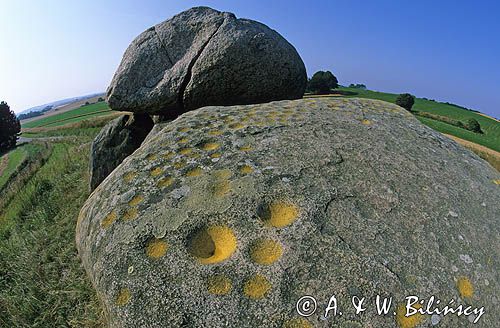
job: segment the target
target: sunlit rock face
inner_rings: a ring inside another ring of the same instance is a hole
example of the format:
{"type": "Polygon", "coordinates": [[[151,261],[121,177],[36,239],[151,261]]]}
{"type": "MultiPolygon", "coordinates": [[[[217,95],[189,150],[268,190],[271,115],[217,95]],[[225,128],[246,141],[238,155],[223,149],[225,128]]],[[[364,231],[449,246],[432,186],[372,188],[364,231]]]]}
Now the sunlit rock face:
{"type": "MultiPolygon", "coordinates": [[[[487,307],[479,322],[481,327],[497,327],[498,322],[499,264],[500,192],[494,181],[500,177],[487,163],[447,138],[421,124],[403,108],[380,101],[356,99],[306,99],[244,106],[206,107],[187,113],[170,123],[163,124],[96,189],[82,208],[77,227],[77,246],[85,267],[109,315],[110,326],[118,327],[330,327],[334,321],[342,327],[414,327],[418,324],[430,325],[431,315],[406,318],[400,310],[406,296],[413,295],[428,299],[432,294],[446,302],[453,298],[456,302],[487,307]],[[313,295],[318,301],[318,312],[307,318],[298,318],[295,304],[303,295],[313,295]],[[373,305],[376,295],[393,296],[394,301],[390,316],[377,316],[373,305]],[[332,294],[336,294],[345,315],[322,321],[325,308],[332,294]],[[355,316],[349,301],[353,295],[365,297],[371,305],[363,315],[355,316]]],[[[432,317],[442,327],[463,327],[471,325],[467,317],[432,317]]]]}

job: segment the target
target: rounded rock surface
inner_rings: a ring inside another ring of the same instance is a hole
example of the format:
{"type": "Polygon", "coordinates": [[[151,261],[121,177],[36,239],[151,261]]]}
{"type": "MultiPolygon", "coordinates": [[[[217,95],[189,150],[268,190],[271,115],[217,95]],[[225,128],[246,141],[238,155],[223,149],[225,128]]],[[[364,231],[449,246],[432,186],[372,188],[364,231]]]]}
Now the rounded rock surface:
{"type": "Polygon", "coordinates": [[[108,103],[112,109],[140,113],[159,114],[165,117],[175,117],[186,111],[209,105],[230,105],[260,103],[275,100],[302,98],[307,80],[305,66],[294,47],[275,31],[260,23],[246,19],[238,19],[231,13],[221,12],[205,7],[195,7],[179,14],[168,20],[148,29],[136,38],[127,49],[108,89],[108,103]]]}
{"type": "MultiPolygon", "coordinates": [[[[301,326],[307,327],[354,326],[392,327],[432,324],[430,315],[407,320],[398,315],[378,316],[373,305],[361,316],[355,316],[349,301],[353,295],[365,297],[371,306],[376,295],[391,295],[394,299],[392,311],[396,311],[407,295],[417,295],[424,300],[434,295],[446,303],[452,298],[461,303],[487,307],[479,326],[496,327],[500,319],[495,309],[499,307],[500,209],[499,174],[483,160],[444,136],[422,125],[404,109],[382,101],[326,98],[274,102],[256,105],[202,108],[190,112],[163,126],[110,174],[88,199],[81,211],[77,226],[77,246],[85,268],[108,312],[111,327],[266,327],[301,326]],[[309,318],[299,319],[295,309],[296,301],[304,295],[313,295],[318,301],[318,311],[309,318]],[[321,320],[328,300],[335,294],[345,315],[331,319],[321,320]],[[254,249],[263,240],[271,240],[281,247],[260,246],[256,257],[254,249]],[[239,170],[244,164],[254,169],[244,174],[239,170]],[[150,175],[155,168],[160,168],[159,175],[150,175]],[[200,169],[196,175],[187,175],[195,168],[200,169]],[[151,240],[165,242],[151,246],[151,240]]],[[[449,314],[439,321],[440,327],[469,327],[468,318],[449,314]]]]}

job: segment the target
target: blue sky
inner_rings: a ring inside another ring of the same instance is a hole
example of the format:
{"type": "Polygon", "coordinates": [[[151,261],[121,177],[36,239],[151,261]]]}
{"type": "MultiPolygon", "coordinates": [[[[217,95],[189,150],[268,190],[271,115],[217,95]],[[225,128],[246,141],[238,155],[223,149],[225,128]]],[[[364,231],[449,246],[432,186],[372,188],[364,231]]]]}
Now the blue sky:
{"type": "Polygon", "coordinates": [[[126,48],[135,36],[150,26],[160,22],[185,9],[198,5],[204,5],[221,10],[234,12],[237,16],[258,20],[277,30],[295,46],[305,62],[309,76],[318,70],[331,70],[338,78],[341,84],[364,83],[371,89],[395,93],[410,92],[420,97],[452,102],[500,117],[500,2],[483,0],[475,1],[423,0],[347,1],[325,0],[321,1],[265,0],[250,1],[228,0],[198,1],[180,0],[133,1],[95,0],[80,1],[52,0],[42,1],[0,0],[0,46],[0,99],[8,102],[15,111],[56,100],[105,90],[126,48]]]}

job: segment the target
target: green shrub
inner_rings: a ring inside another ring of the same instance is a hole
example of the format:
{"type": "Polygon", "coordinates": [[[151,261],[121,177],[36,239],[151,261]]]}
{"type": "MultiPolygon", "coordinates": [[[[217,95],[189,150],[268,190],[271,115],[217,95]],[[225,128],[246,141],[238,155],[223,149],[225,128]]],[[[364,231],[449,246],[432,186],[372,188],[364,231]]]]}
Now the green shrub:
{"type": "Polygon", "coordinates": [[[415,102],[415,97],[412,95],[408,93],[404,93],[399,95],[396,100],[396,104],[401,107],[405,108],[406,110],[411,111],[412,108],[415,102]]]}
{"type": "Polygon", "coordinates": [[[326,94],[330,93],[331,89],[335,89],[338,88],[338,81],[336,77],[329,71],[317,71],[308,82],[308,90],[314,93],[319,94],[326,94]]]}
{"type": "Polygon", "coordinates": [[[479,122],[475,119],[473,118],[469,118],[471,119],[468,119],[467,123],[465,126],[467,129],[476,133],[483,133],[480,126],[479,122]]]}
{"type": "Polygon", "coordinates": [[[349,86],[349,88],[353,88],[366,90],[367,89],[366,85],[362,84],[352,84],[352,82],[349,86]]]}

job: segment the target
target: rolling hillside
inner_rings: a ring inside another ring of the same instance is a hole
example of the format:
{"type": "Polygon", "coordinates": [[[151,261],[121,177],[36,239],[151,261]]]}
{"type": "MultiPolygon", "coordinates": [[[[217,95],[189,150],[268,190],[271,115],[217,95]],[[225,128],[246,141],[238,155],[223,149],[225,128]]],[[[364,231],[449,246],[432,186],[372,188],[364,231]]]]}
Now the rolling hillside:
{"type": "MultiPolygon", "coordinates": [[[[440,121],[425,117],[417,117],[422,123],[440,132],[451,135],[487,147],[496,151],[500,151],[500,123],[494,119],[477,112],[468,110],[455,105],[428,100],[420,98],[416,98],[413,110],[434,114],[465,122],[470,118],[474,118],[479,122],[484,133],[482,134],[475,133],[440,121]]],[[[356,93],[345,97],[354,97],[376,99],[394,103],[399,94],[393,94],[353,88],[340,88],[340,90],[356,93]]]]}
{"type": "Polygon", "coordinates": [[[99,102],[93,104],[87,105],[71,110],[59,114],[48,116],[43,116],[38,119],[31,120],[28,122],[22,124],[22,128],[49,127],[54,127],[76,122],[93,117],[110,114],[112,112],[106,102],[99,102]]]}

